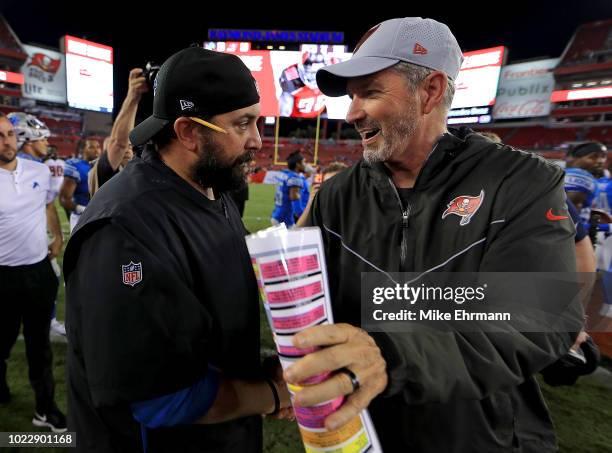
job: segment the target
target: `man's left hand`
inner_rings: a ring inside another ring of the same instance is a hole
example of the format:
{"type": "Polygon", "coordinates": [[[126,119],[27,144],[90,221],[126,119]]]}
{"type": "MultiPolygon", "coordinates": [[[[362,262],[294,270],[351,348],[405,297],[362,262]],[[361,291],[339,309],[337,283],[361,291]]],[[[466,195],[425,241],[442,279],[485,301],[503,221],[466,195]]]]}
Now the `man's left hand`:
{"type": "Polygon", "coordinates": [[[48,253],[49,259],[53,259],[57,257],[60,253],[62,248],[62,240],[58,238],[55,238],[51,244],[49,244],[48,249],[48,253]]]}
{"type": "Polygon", "coordinates": [[[386,388],[388,380],[385,361],[380,350],[371,336],[363,330],[348,324],[313,326],[295,335],[293,341],[294,345],[299,348],[323,347],[322,349],[307,355],[285,370],[285,378],[288,383],[297,385],[311,377],[343,368],[347,368],[355,374],[361,386],[354,392],[350,376],[343,372],[337,372],[324,382],[304,387],[295,396],[294,403],[299,406],[309,407],[345,395],[349,395],[340,409],[325,419],[325,425],[328,430],[336,429],[350,421],[369,405],[372,399],[386,388]]]}

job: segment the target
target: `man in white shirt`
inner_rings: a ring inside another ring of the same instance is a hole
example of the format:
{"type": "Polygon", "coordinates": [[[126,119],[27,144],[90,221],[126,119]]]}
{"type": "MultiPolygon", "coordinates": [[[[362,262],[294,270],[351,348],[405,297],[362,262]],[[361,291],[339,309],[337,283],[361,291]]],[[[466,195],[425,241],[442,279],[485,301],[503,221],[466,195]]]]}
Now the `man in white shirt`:
{"type": "MultiPolygon", "coordinates": [[[[51,132],[44,122],[35,116],[24,112],[12,112],[6,116],[12,124],[17,138],[18,152],[17,157],[38,162],[43,162],[48,155],[49,149],[48,139],[51,135],[51,132]]],[[[58,159],[56,155],[45,162],[51,172],[51,187],[57,197],[63,180],[64,162],[58,159]]],[[[56,335],[65,336],[65,327],[56,318],[56,303],[51,315],[51,322],[50,333],[56,335]]],[[[61,270],[55,258],[52,258],[51,264],[56,275],[59,281],[61,273],[61,270]]]]}
{"type": "Polygon", "coordinates": [[[0,114],[0,290],[2,294],[2,315],[0,319],[0,404],[10,401],[10,392],[6,382],[6,361],[17,338],[22,322],[29,369],[29,379],[35,394],[36,408],[32,422],[35,426],[48,427],[55,432],[66,431],[65,417],[57,407],[54,400],[54,381],[52,373],[52,355],[49,340],[49,328],[58,282],[49,261],[61,252],[62,238],[58,216],[53,203],[54,194],[51,188],[51,173],[45,164],[17,157],[17,140],[13,125],[5,115],[0,114]],[[52,244],[47,244],[47,226],[54,237],[52,244]]]}

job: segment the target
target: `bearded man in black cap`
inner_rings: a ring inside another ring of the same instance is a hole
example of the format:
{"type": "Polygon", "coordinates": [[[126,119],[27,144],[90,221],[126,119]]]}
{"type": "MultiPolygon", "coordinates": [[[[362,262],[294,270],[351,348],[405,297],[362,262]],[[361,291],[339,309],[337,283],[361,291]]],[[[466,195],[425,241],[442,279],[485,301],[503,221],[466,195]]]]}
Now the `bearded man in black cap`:
{"type": "Polygon", "coordinates": [[[244,183],[243,168],[262,144],[256,124],[260,111],[257,84],[239,57],[191,47],[175,54],[164,63],[156,79],[153,115],[134,129],[129,138],[135,146],[152,142],[156,148],[131,161],[124,171],[101,188],[78,224],[67,247],[64,264],[67,298],[69,429],[77,433],[77,451],[176,452],[224,451],[261,452],[261,415],[275,413],[290,405],[286,387],[280,378],[266,378],[260,365],[258,291],[245,242],[245,230],[236,207],[225,193],[244,183]]]}

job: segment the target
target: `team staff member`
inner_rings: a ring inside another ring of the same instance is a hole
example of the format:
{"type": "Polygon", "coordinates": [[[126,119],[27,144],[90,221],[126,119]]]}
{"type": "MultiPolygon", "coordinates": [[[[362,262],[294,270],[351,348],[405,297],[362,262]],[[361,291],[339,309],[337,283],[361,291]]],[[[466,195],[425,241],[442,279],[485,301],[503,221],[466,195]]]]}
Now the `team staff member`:
{"type": "MultiPolygon", "coordinates": [[[[342,425],[368,405],[385,452],[495,452],[500,451],[545,452],[557,450],[553,426],[534,375],[569,351],[577,334],[462,332],[369,334],[359,328],[361,313],[360,277],[362,272],[575,272],[574,228],[566,212],[562,170],[544,160],[491,141],[467,129],[447,131],[446,120],[463,54],[448,27],[431,19],[407,18],[387,20],[365,33],[351,60],[319,70],[317,79],[320,89],[328,96],[350,94],[352,101],[346,118],[361,133],[365,159],[322,185],[313,203],[311,223],[322,228],[334,315],[340,325],[311,327],[294,337],[297,347],[328,346],[297,361],[285,374],[289,383],[300,382],[313,374],[340,369],[330,380],[298,392],[297,404],[309,406],[350,392],[345,405],[326,420],[328,428],[342,425]]],[[[582,325],[582,316],[577,303],[571,319],[577,333],[582,325]]]]}
{"type": "Polygon", "coordinates": [[[288,393],[282,381],[265,380],[260,367],[258,290],[244,239],[245,230],[235,206],[225,192],[244,184],[244,167],[262,145],[256,124],[260,113],[258,88],[250,72],[237,56],[190,47],[175,54],[164,63],[157,77],[153,115],[136,127],[129,137],[135,146],[152,140],[157,147],[132,160],[122,172],[104,185],[92,200],[68,244],[64,261],[67,291],[69,427],[77,433],[79,451],[141,451],[144,442],[150,452],[259,452],[262,447],[261,416],[289,405],[288,393]]]}
{"type": "Polygon", "coordinates": [[[60,225],[53,201],[55,194],[51,187],[51,173],[43,163],[17,157],[16,137],[13,124],[0,112],[0,290],[2,297],[0,324],[0,403],[7,403],[11,397],[6,381],[7,360],[18,336],[22,323],[27,355],[30,382],[34,391],[36,407],[32,423],[36,426],[49,428],[55,432],[66,431],[65,418],[54,402],[54,381],[52,371],[52,354],[49,341],[51,315],[58,286],[58,281],[49,262],[61,252],[62,240],[60,225]],[[47,240],[47,224],[55,239],[49,246],[47,240]]]}
{"type": "MultiPolygon", "coordinates": [[[[50,137],[51,133],[47,126],[40,120],[36,116],[22,112],[13,112],[6,115],[13,125],[19,149],[18,158],[30,160],[37,162],[43,162],[49,151],[48,137],[50,137]]],[[[59,192],[59,187],[63,178],[63,166],[64,162],[58,159],[60,163],[49,166],[48,159],[45,163],[50,168],[51,174],[51,187],[56,197],[59,192]]],[[[65,326],[56,319],[56,303],[52,311],[50,329],[50,334],[65,336],[65,326]]],[[[60,269],[56,259],[54,257],[50,262],[58,280],[60,276],[60,269]]],[[[49,232],[53,229],[48,226],[49,232]]]]}
{"type": "Polygon", "coordinates": [[[90,198],[88,180],[88,175],[92,167],[92,162],[100,155],[100,145],[97,139],[83,139],[79,142],[77,152],[79,157],[67,160],[64,172],[64,179],[60,191],[60,204],[71,214],[69,219],[71,232],[73,231],[81,215],[89,203],[90,198]]]}

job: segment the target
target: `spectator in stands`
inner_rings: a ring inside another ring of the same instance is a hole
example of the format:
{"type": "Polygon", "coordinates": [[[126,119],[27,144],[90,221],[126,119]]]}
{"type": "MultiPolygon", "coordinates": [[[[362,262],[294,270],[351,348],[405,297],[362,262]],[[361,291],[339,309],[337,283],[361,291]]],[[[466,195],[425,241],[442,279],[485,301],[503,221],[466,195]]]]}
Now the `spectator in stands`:
{"type": "Polygon", "coordinates": [[[349,167],[347,165],[341,162],[333,162],[325,168],[321,174],[321,178],[318,182],[316,173],[309,195],[309,198],[302,214],[296,224],[297,227],[301,227],[306,226],[312,203],[322,183],[330,179],[344,170],[349,167]]]}
{"type": "Polygon", "coordinates": [[[133,152],[129,139],[129,133],[134,127],[136,114],[142,95],[148,91],[148,86],[146,78],[142,76],[142,69],[137,68],[130,70],[128,81],[128,90],[127,95],[113,124],[110,137],[105,142],[101,155],[93,164],[88,181],[90,196],[92,197],[99,188],[122,169],[133,156],[133,152]]]}
{"type": "Polygon", "coordinates": [[[271,222],[274,225],[284,223],[288,227],[293,226],[302,213],[303,209],[301,198],[301,191],[303,187],[303,178],[299,175],[304,169],[304,158],[299,151],[295,151],[287,157],[287,169],[283,169],[277,179],[275,195],[275,207],[272,213],[271,222]]]}
{"type": "Polygon", "coordinates": [[[70,229],[73,230],[80,216],[84,211],[89,202],[90,198],[88,183],[88,174],[92,167],[92,162],[100,155],[100,145],[98,141],[94,139],[83,139],[79,141],[77,148],[77,153],[80,157],[73,159],[69,159],[66,163],[63,183],[60,192],[60,203],[66,210],[70,212],[70,229]]]}
{"type": "Polygon", "coordinates": [[[59,220],[53,201],[55,194],[51,187],[51,173],[44,164],[17,156],[17,138],[12,122],[0,112],[0,213],[0,289],[2,302],[0,320],[0,403],[7,403],[12,398],[6,380],[7,360],[18,336],[22,323],[31,385],[34,391],[36,408],[32,423],[36,426],[49,428],[56,433],[66,431],[66,419],[54,402],[54,381],[52,371],[52,353],[49,340],[50,319],[58,286],[58,281],[49,262],[61,252],[62,238],[59,220]],[[49,245],[47,240],[47,227],[55,239],[49,245]]]}
{"type": "MultiPolygon", "coordinates": [[[[362,135],[363,160],[325,184],[315,197],[308,223],[321,227],[335,324],[308,328],[293,337],[293,344],[298,348],[325,347],[299,360],[284,372],[289,383],[299,383],[319,373],[333,372],[327,381],[304,388],[296,396],[297,406],[311,406],[348,394],[345,404],[325,420],[326,429],[337,429],[353,419],[361,409],[368,407],[384,451],[454,452],[493,451],[557,451],[554,429],[534,375],[566,353],[577,336],[561,332],[532,334],[473,331],[466,335],[449,332],[367,332],[361,329],[361,273],[415,272],[414,278],[435,272],[575,272],[574,227],[566,217],[551,221],[545,212],[565,212],[562,170],[540,159],[493,142],[465,128],[447,130],[446,122],[463,53],[448,27],[431,19],[405,18],[388,20],[373,27],[360,40],[350,60],[318,70],[317,85],[326,96],[352,96],[347,118],[362,135]]],[[[567,319],[579,330],[583,317],[576,303],[567,319]]]]}

